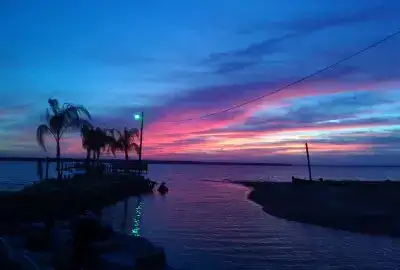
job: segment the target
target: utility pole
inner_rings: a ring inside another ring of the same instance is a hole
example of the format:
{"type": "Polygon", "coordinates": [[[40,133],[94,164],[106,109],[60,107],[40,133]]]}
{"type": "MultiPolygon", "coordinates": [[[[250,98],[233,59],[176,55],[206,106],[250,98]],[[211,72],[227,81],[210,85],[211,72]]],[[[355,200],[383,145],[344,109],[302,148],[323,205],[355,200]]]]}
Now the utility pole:
{"type": "Polygon", "coordinates": [[[141,164],[142,158],[142,154],[143,138],[143,134],[144,118],[144,114],[145,113],[141,112],[141,120],[140,137],[140,143],[139,156],[139,160],[141,164]]]}
{"type": "Polygon", "coordinates": [[[307,156],[308,168],[309,176],[309,180],[312,181],[311,167],[310,163],[310,159],[309,152],[308,143],[305,143],[306,150],[307,156]]]}
{"type": "Polygon", "coordinates": [[[134,115],[135,120],[140,120],[141,122],[140,133],[140,137],[139,154],[139,172],[141,175],[142,169],[142,156],[143,140],[143,136],[144,118],[144,114],[142,111],[139,115],[139,113],[134,115]]]}

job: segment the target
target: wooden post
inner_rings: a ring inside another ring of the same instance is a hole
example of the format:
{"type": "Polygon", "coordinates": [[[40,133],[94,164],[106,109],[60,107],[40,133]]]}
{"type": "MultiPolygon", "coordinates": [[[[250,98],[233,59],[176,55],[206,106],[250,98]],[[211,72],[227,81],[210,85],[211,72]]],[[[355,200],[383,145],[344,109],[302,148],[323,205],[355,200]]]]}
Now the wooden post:
{"type": "Polygon", "coordinates": [[[60,163],[61,178],[62,180],[64,177],[64,172],[63,168],[64,170],[64,165],[63,161],[60,161],[61,165],[60,163]]]}
{"type": "Polygon", "coordinates": [[[309,176],[309,180],[312,181],[311,167],[310,162],[309,151],[308,147],[308,143],[305,143],[306,150],[307,156],[308,168],[309,176]]]}
{"type": "Polygon", "coordinates": [[[43,180],[43,174],[42,161],[43,160],[39,159],[36,161],[38,162],[37,165],[37,173],[38,175],[40,180],[43,180]]]}
{"type": "Polygon", "coordinates": [[[47,156],[46,161],[46,181],[49,177],[49,174],[48,176],[49,172],[49,159],[47,156]]]}

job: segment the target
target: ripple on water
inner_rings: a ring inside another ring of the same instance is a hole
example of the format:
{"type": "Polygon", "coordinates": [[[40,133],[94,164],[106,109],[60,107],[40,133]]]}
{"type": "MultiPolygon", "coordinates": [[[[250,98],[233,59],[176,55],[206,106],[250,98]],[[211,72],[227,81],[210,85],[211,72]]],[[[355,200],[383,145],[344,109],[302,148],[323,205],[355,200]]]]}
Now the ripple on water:
{"type": "MultiPolygon", "coordinates": [[[[380,269],[384,268],[395,269],[400,266],[400,259],[397,255],[400,250],[400,241],[382,237],[374,237],[366,236],[281,220],[264,213],[260,207],[246,199],[247,189],[243,187],[230,184],[181,181],[183,182],[170,183],[171,191],[166,197],[156,196],[144,198],[144,210],[141,223],[143,235],[160,244],[166,248],[168,258],[172,265],[184,269],[320,269],[380,269]]],[[[130,203],[133,212],[136,200],[132,199],[130,203]]]]}
{"type": "MultiPolygon", "coordinates": [[[[230,179],[234,180],[267,178],[269,176],[280,181],[290,179],[291,175],[307,175],[306,168],[300,167],[254,167],[208,166],[156,166],[150,165],[151,179],[167,182],[171,192],[166,196],[142,197],[142,212],[140,224],[140,234],[165,247],[169,262],[178,269],[204,270],[261,269],[400,269],[400,239],[366,236],[309,225],[286,221],[272,217],[262,211],[261,207],[246,199],[247,189],[241,186],[217,182],[197,181],[207,179],[213,180],[230,179]]],[[[320,175],[325,178],[339,178],[359,176],[364,178],[383,179],[388,176],[394,179],[400,179],[400,169],[369,169],[345,168],[338,170],[314,167],[315,175],[320,175]]],[[[116,228],[122,228],[129,234],[134,229],[137,202],[136,198],[130,198],[125,205],[123,202],[104,210],[103,217],[116,228]]],[[[16,186],[32,181],[31,175],[35,175],[36,169],[35,164],[29,169],[15,164],[3,171],[0,180],[10,186],[16,186]]]]}

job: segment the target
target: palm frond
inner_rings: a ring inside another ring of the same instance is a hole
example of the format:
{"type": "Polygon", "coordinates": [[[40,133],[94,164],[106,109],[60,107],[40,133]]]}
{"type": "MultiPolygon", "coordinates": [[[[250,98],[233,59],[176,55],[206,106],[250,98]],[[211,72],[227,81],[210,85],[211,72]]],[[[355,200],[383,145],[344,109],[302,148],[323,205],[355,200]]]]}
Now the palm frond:
{"type": "Polygon", "coordinates": [[[114,132],[118,134],[119,138],[120,136],[121,138],[122,134],[118,129],[114,129],[114,132]]]}
{"type": "Polygon", "coordinates": [[[92,126],[90,122],[84,119],[76,119],[73,121],[69,121],[71,122],[65,121],[64,122],[60,130],[60,136],[61,136],[66,132],[70,131],[75,130],[81,131],[81,135],[84,128],[91,128],[92,126]]]}
{"type": "Polygon", "coordinates": [[[131,143],[128,147],[128,151],[136,150],[135,151],[138,155],[140,151],[140,147],[135,143],[131,143]]]}
{"type": "Polygon", "coordinates": [[[110,152],[114,155],[112,156],[116,156],[116,152],[118,149],[116,144],[110,144],[112,145],[108,145],[107,149],[107,153],[111,153],[110,152]]]}
{"type": "Polygon", "coordinates": [[[45,135],[51,134],[51,135],[55,136],[53,131],[46,125],[42,124],[37,128],[36,137],[37,141],[39,145],[40,146],[46,151],[47,151],[45,145],[44,139],[45,135]]]}
{"type": "Polygon", "coordinates": [[[50,108],[51,108],[54,115],[58,114],[60,111],[59,103],[57,99],[48,99],[48,101],[50,108]]]}
{"type": "Polygon", "coordinates": [[[118,145],[117,140],[112,136],[107,136],[109,135],[105,136],[104,141],[105,148],[108,153],[110,152],[115,156],[118,149],[118,145]]]}
{"type": "Polygon", "coordinates": [[[67,126],[64,118],[62,114],[54,114],[56,115],[52,115],[49,120],[48,123],[49,128],[55,132],[56,134],[60,134],[64,127],[67,126]]]}
{"type": "Polygon", "coordinates": [[[137,128],[133,128],[128,130],[127,131],[128,137],[131,138],[135,138],[135,137],[139,138],[139,134],[140,134],[139,130],[137,128]]]}
{"type": "Polygon", "coordinates": [[[84,116],[91,120],[92,118],[90,113],[84,106],[78,105],[80,106],[75,106],[77,111],[79,112],[80,116],[84,116]]]}
{"type": "Polygon", "coordinates": [[[92,127],[91,125],[83,125],[80,130],[81,132],[81,136],[86,136],[92,127]]]}
{"type": "Polygon", "coordinates": [[[45,114],[45,118],[46,122],[49,122],[51,117],[51,115],[48,108],[47,107],[45,114]]]}
{"type": "Polygon", "coordinates": [[[64,112],[67,114],[68,118],[73,120],[76,119],[83,117],[85,117],[89,119],[91,119],[91,116],[88,110],[83,106],[79,105],[75,105],[66,103],[64,106],[64,112]]]}
{"type": "Polygon", "coordinates": [[[121,139],[120,137],[119,139],[115,141],[115,146],[116,150],[118,150],[123,151],[125,148],[122,140],[121,139]]]}
{"type": "Polygon", "coordinates": [[[70,122],[69,124],[72,128],[73,129],[77,129],[81,130],[83,128],[91,128],[93,127],[91,123],[87,120],[83,119],[75,119],[75,120],[70,122]]]}
{"type": "Polygon", "coordinates": [[[93,140],[93,135],[94,131],[92,127],[86,125],[81,128],[82,144],[83,148],[86,149],[92,150],[91,144],[93,140]]]}
{"type": "Polygon", "coordinates": [[[122,136],[121,132],[117,129],[107,129],[107,132],[117,140],[122,136]]]}

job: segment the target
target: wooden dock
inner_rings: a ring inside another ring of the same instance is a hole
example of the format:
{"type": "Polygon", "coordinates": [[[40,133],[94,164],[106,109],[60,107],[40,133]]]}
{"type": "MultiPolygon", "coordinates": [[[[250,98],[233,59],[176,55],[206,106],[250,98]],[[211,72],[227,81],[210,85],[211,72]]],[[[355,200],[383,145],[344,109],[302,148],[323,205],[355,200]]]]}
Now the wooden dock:
{"type": "MultiPolygon", "coordinates": [[[[105,173],[135,173],[139,174],[141,173],[148,174],[148,164],[145,162],[140,162],[136,160],[130,160],[128,161],[106,162],[101,162],[100,165],[104,170],[105,173]]],[[[63,163],[62,170],[72,173],[75,172],[85,170],[85,162],[71,162],[69,163],[63,163]]]]}
{"type": "MultiPolygon", "coordinates": [[[[140,175],[148,173],[148,161],[130,160],[106,159],[100,161],[100,163],[95,165],[99,165],[103,173],[111,174],[112,173],[119,173],[140,175]]],[[[60,158],[60,167],[63,174],[63,178],[68,177],[74,174],[81,173],[87,170],[85,165],[87,160],[82,158],[60,158]]],[[[41,180],[44,179],[49,179],[49,169],[51,163],[56,163],[58,159],[54,158],[38,158],[31,160],[25,162],[37,161],[37,174],[41,180]]]]}

